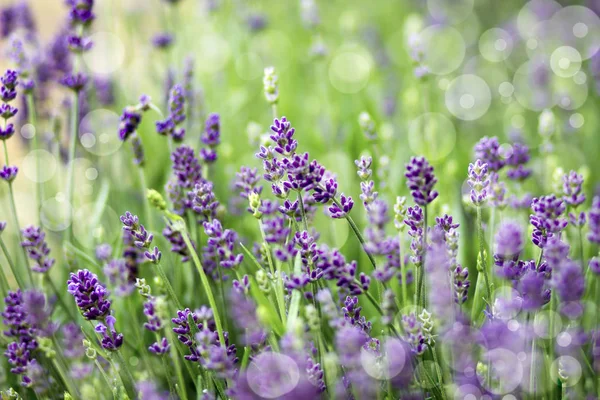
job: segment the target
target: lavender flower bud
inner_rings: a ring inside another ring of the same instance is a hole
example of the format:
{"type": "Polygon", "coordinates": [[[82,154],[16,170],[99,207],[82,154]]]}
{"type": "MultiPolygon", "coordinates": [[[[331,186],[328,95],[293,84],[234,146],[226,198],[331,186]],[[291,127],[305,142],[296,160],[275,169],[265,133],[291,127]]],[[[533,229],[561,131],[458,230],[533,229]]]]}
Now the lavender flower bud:
{"type": "Polygon", "coordinates": [[[354,203],[350,196],[346,197],[342,192],[340,199],[339,205],[336,203],[332,204],[328,209],[329,213],[330,213],[330,217],[336,219],[345,218],[348,213],[350,212],[353,207],[354,203]]]}
{"type": "Polygon", "coordinates": [[[530,222],[534,227],[532,238],[533,243],[538,247],[542,248],[546,245],[547,239],[557,233],[561,232],[567,225],[567,220],[561,217],[565,211],[566,207],[563,200],[556,198],[553,194],[539,198],[534,198],[531,207],[534,213],[530,217],[530,222]]]}
{"type": "Polygon", "coordinates": [[[555,131],[556,127],[556,120],[555,116],[551,110],[545,108],[539,117],[538,128],[538,132],[543,138],[548,139],[552,136],[555,131]]]}
{"type": "Polygon", "coordinates": [[[68,282],[68,291],[74,298],[78,307],[81,311],[84,318],[88,320],[103,320],[110,312],[111,303],[108,299],[108,293],[105,288],[98,280],[96,275],[87,270],[80,270],[75,273],[71,273],[68,282]]]}
{"type": "Polygon", "coordinates": [[[406,202],[406,197],[401,197],[396,197],[396,202],[394,206],[394,226],[398,231],[402,232],[406,226],[404,222],[406,215],[407,211],[406,202]]]}
{"type": "Polygon", "coordinates": [[[0,171],[0,178],[8,183],[9,183],[13,182],[17,175],[18,171],[18,167],[14,166],[10,166],[4,165],[0,171]]]}
{"type": "Polygon", "coordinates": [[[405,176],[407,179],[407,185],[415,202],[416,203],[421,206],[426,206],[438,197],[438,192],[432,189],[437,181],[435,177],[433,168],[424,157],[412,157],[410,161],[406,166],[406,171],[405,176]]]}
{"type": "Polygon", "coordinates": [[[595,196],[592,202],[592,206],[589,215],[589,232],[587,237],[589,241],[593,243],[600,244],[600,196],[595,196]]]}
{"type": "Polygon", "coordinates": [[[471,188],[470,199],[475,206],[479,206],[485,202],[487,197],[487,189],[490,183],[488,175],[488,165],[479,159],[473,164],[472,162],[469,166],[468,173],[469,174],[468,183],[471,188]]]}
{"type": "Polygon", "coordinates": [[[45,273],[54,265],[55,261],[53,258],[49,257],[50,250],[45,240],[45,234],[40,228],[31,225],[21,230],[23,241],[20,245],[25,249],[29,257],[34,263],[32,267],[31,266],[32,271],[40,273],[45,273]]]}
{"type": "Polygon", "coordinates": [[[355,160],[355,164],[357,168],[357,173],[361,181],[367,181],[372,175],[372,171],[371,167],[372,163],[372,157],[361,156],[360,160],[355,160]]]}
{"type": "Polygon", "coordinates": [[[580,205],[585,202],[585,194],[582,193],[583,177],[582,175],[578,174],[574,171],[571,171],[567,174],[563,175],[562,179],[563,183],[563,192],[565,196],[563,198],[566,203],[571,207],[576,208],[580,205]]]}
{"type": "Polygon", "coordinates": [[[105,323],[98,323],[95,328],[95,331],[101,335],[102,335],[101,342],[101,346],[105,349],[111,351],[116,351],[122,346],[123,342],[123,333],[117,333],[114,326],[115,326],[116,320],[111,314],[105,318],[105,323]]]}
{"type": "Polygon", "coordinates": [[[490,171],[496,172],[500,170],[505,164],[504,160],[500,153],[500,146],[497,137],[493,137],[489,138],[486,136],[481,139],[474,147],[476,159],[482,160],[482,162],[486,163],[490,171]]]}
{"type": "Polygon", "coordinates": [[[263,85],[265,97],[270,104],[276,104],[279,97],[278,76],[276,75],[274,67],[268,67],[264,69],[263,85]]]}

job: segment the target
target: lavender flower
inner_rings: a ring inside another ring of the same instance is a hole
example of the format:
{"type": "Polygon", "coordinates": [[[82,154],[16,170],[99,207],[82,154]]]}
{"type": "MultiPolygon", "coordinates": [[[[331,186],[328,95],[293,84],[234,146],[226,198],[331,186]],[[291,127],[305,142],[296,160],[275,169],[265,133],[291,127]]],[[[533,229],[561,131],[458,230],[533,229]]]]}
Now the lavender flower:
{"type": "Polygon", "coordinates": [[[432,189],[437,181],[435,177],[433,168],[424,157],[412,157],[410,161],[406,166],[406,171],[405,176],[407,179],[407,185],[415,202],[416,203],[421,206],[426,206],[438,197],[438,192],[432,189]]]}
{"type": "Polygon", "coordinates": [[[512,221],[508,221],[501,224],[495,236],[495,252],[494,256],[497,263],[509,260],[516,261],[524,247],[523,236],[523,228],[517,223],[512,221]]]}
{"type": "Polygon", "coordinates": [[[111,284],[116,288],[115,292],[117,296],[127,296],[134,292],[135,276],[132,276],[132,272],[129,268],[125,259],[117,259],[109,261],[104,267],[103,271],[111,284]]]}
{"type": "Polygon", "coordinates": [[[207,163],[212,163],[216,161],[217,157],[216,148],[220,143],[220,119],[219,114],[214,113],[209,115],[206,121],[205,126],[205,130],[201,137],[201,141],[209,148],[203,148],[200,153],[203,160],[207,163]]]}
{"type": "Polygon", "coordinates": [[[236,267],[243,261],[243,254],[234,254],[234,247],[237,240],[237,235],[234,231],[229,229],[223,230],[221,223],[216,218],[209,222],[204,222],[204,228],[205,232],[208,237],[207,244],[203,250],[203,258],[208,261],[205,266],[211,271],[218,266],[222,268],[229,269],[236,267]]]}
{"type": "Polygon", "coordinates": [[[361,129],[363,133],[369,140],[373,140],[377,138],[377,134],[375,122],[373,120],[370,114],[366,112],[362,112],[359,116],[358,121],[361,129]]]}
{"type": "Polygon", "coordinates": [[[423,250],[424,216],[422,208],[418,206],[409,207],[404,222],[409,228],[408,234],[412,237],[411,245],[410,247],[413,254],[410,259],[416,266],[420,266],[422,262],[423,250]]]}
{"type": "Polygon", "coordinates": [[[546,245],[547,239],[557,233],[561,232],[567,225],[567,220],[561,217],[565,211],[566,207],[563,200],[556,198],[553,194],[539,198],[534,198],[531,207],[534,213],[530,217],[530,222],[534,227],[532,238],[532,242],[537,246],[542,248],[546,245]]]}
{"type": "Polygon", "coordinates": [[[371,167],[372,163],[372,158],[370,157],[361,156],[360,160],[355,160],[355,164],[357,168],[357,173],[361,181],[367,181],[372,175],[372,171],[371,167]]]}
{"type": "Polygon", "coordinates": [[[95,331],[101,335],[102,335],[101,346],[105,349],[111,351],[116,351],[122,346],[123,342],[123,333],[117,333],[114,327],[116,322],[116,320],[111,314],[105,318],[105,323],[98,323],[95,328],[95,331]]]}
{"type": "Polygon", "coordinates": [[[342,192],[340,199],[339,205],[336,203],[332,204],[328,209],[331,217],[335,219],[345,218],[352,208],[354,204],[353,199],[349,196],[346,197],[342,192]]]}
{"type": "Polygon", "coordinates": [[[507,177],[512,180],[523,181],[531,175],[532,171],[524,166],[530,160],[529,149],[527,146],[517,142],[513,144],[512,148],[512,152],[505,163],[511,167],[507,172],[507,177]]]}
{"type": "Polygon", "coordinates": [[[427,347],[425,336],[423,335],[421,323],[416,317],[415,313],[411,313],[403,316],[401,321],[405,335],[404,339],[410,346],[413,353],[417,355],[423,354],[427,347]]]}
{"type": "Polygon", "coordinates": [[[29,257],[34,263],[31,268],[33,272],[46,273],[54,264],[56,259],[49,257],[50,250],[45,240],[45,234],[39,227],[31,226],[22,229],[21,233],[23,238],[21,245],[26,251],[29,257]]]}
{"type": "Polygon", "coordinates": [[[152,38],[152,43],[155,48],[163,50],[164,49],[168,49],[172,44],[174,39],[172,34],[171,34],[167,32],[162,32],[155,34],[152,38]]]}
{"type": "Polygon", "coordinates": [[[193,211],[200,215],[203,221],[210,221],[216,217],[216,213],[219,203],[216,199],[213,190],[213,186],[212,182],[206,181],[205,182],[196,184],[193,192],[193,200],[192,207],[193,211]]]}
{"type": "Polygon", "coordinates": [[[591,209],[589,213],[589,232],[587,237],[589,241],[593,243],[600,244],[600,196],[594,196],[591,209]]]}
{"type": "Polygon", "coordinates": [[[190,255],[189,250],[186,245],[180,231],[173,230],[171,226],[168,226],[163,229],[163,235],[171,244],[171,252],[178,254],[182,256],[181,261],[185,263],[185,262],[189,261],[190,255]]]}
{"type": "Polygon", "coordinates": [[[175,214],[182,215],[188,210],[192,208],[192,201],[193,197],[189,194],[195,187],[197,183],[202,183],[201,167],[193,149],[185,144],[175,149],[171,155],[172,165],[172,176],[165,188],[170,201],[172,202],[175,214]]]}
{"type": "Polygon", "coordinates": [[[146,230],[144,226],[139,223],[139,218],[128,211],[119,218],[123,224],[123,230],[130,232],[134,241],[135,246],[141,249],[145,249],[144,256],[150,261],[156,264],[160,261],[161,254],[157,247],[154,247],[150,252],[150,246],[153,240],[153,235],[146,230]]]}
{"type": "Polygon", "coordinates": [[[585,194],[582,193],[583,177],[582,175],[578,174],[574,171],[570,171],[569,173],[564,175],[562,179],[563,181],[563,191],[564,195],[563,199],[570,207],[576,208],[580,205],[585,202],[585,194]]]}
{"type": "MultiPolygon", "coordinates": [[[[499,180],[499,174],[496,172],[490,172],[490,183],[488,193],[488,197],[491,205],[500,209],[504,209],[507,203],[505,198],[506,192],[506,188],[505,183],[499,180]]],[[[525,207],[529,209],[529,206],[525,207]]]]}
{"type": "Polygon", "coordinates": [[[120,118],[119,133],[119,137],[122,141],[126,141],[128,137],[132,135],[137,129],[141,121],[141,115],[135,107],[129,106],[124,109],[122,114],[120,118]]]}
{"type": "Polygon", "coordinates": [[[481,139],[474,147],[475,157],[482,160],[482,162],[486,163],[491,171],[496,172],[500,170],[505,164],[504,160],[500,154],[500,146],[497,137],[492,137],[490,138],[486,136],[481,139]]]}
{"type": "Polygon", "coordinates": [[[236,173],[235,187],[241,190],[240,195],[241,197],[246,198],[252,193],[262,193],[262,186],[257,185],[260,181],[260,176],[259,176],[256,168],[251,168],[244,166],[240,167],[240,172],[236,173]]]}
{"type": "Polygon", "coordinates": [[[70,278],[67,282],[68,286],[68,291],[74,298],[84,318],[88,320],[103,320],[110,312],[111,303],[108,297],[108,293],[105,288],[98,280],[97,276],[89,271],[84,269],[70,274],[70,278]]]}
{"type": "Polygon", "coordinates": [[[472,202],[475,206],[479,206],[485,202],[487,197],[487,189],[490,183],[488,176],[488,165],[479,159],[476,162],[469,165],[468,173],[469,173],[468,183],[471,188],[470,197],[472,202]]]}
{"type": "Polygon", "coordinates": [[[87,84],[89,79],[85,74],[80,72],[76,73],[69,73],[60,80],[60,84],[69,89],[77,93],[81,92],[87,84]]]}
{"type": "Polygon", "coordinates": [[[0,179],[2,179],[8,183],[9,183],[13,182],[17,175],[18,171],[18,167],[14,166],[8,166],[4,165],[0,170],[0,179]]]}
{"type": "Polygon", "coordinates": [[[585,278],[579,264],[572,261],[568,261],[563,264],[553,279],[559,297],[562,303],[561,306],[561,312],[570,318],[578,318],[584,310],[580,303],[584,293],[585,287],[585,278]]]}
{"type": "Polygon", "coordinates": [[[104,243],[97,246],[96,245],[95,253],[96,257],[99,261],[106,262],[111,257],[112,253],[112,248],[108,243],[104,243]]]}
{"type": "Polygon", "coordinates": [[[279,98],[278,76],[276,75],[274,67],[268,67],[264,69],[263,85],[265,97],[270,104],[276,104],[279,98]]]}

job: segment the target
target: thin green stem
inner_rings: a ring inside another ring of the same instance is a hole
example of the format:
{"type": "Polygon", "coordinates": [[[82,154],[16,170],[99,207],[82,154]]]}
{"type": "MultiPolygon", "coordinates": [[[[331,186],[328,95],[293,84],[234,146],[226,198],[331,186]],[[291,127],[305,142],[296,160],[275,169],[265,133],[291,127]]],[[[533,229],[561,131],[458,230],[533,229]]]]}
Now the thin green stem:
{"type": "Polygon", "coordinates": [[[580,254],[581,264],[584,269],[585,267],[585,262],[584,249],[583,232],[582,226],[579,226],[578,230],[579,242],[580,254]]]}
{"type": "Polygon", "coordinates": [[[487,262],[485,262],[484,257],[484,239],[482,225],[481,209],[480,206],[477,206],[477,224],[479,244],[479,255],[482,261],[481,269],[484,277],[486,287],[487,299],[488,304],[491,304],[492,300],[492,294],[490,280],[489,278],[487,262]]]}
{"type": "MultiPolygon", "coordinates": [[[[185,386],[185,381],[183,375],[179,358],[177,353],[177,349],[174,340],[173,334],[171,329],[167,328],[165,331],[169,342],[175,344],[171,346],[170,355],[172,360],[175,366],[176,373],[179,384],[181,393],[180,395],[183,397],[183,400],[187,400],[187,392],[185,386]]],[[[196,382],[193,375],[192,380],[196,382]]]]}
{"type": "MultiPolygon", "coordinates": [[[[68,204],[74,209],[74,203],[75,165],[74,161],[75,159],[75,155],[78,132],[79,116],[79,93],[75,91],[73,95],[73,103],[71,107],[71,119],[69,143],[69,156],[68,160],[69,162],[67,180],[67,184],[68,204]]],[[[66,232],[66,240],[70,241],[73,234],[72,230],[72,215],[70,215],[69,219],[71,223],[66,232]]]]}
{"type": "Polygon", "coordinates": [[[299,205],[301,209],[301,213],[304,226],[305,230],[307,233],[309,232],[307,219],[306,217],[306,213],[302,196],[302,194],[299,190],[298,195],[299,205]]]}
{"type": "Polygon", "coordinates": [[[148,226],[148,231],[153,231],[153,225],[152,210],[151,212],[149,201],[146,200],[146,194],[148,190],[145,177],[144,169],[140,166],[138,169],[139,173],[140,187],[141,185],[143,202],[145,220],[148,226]]]}
{"type": "Polygon", "coordinates": [[[72,321],[77,321],[78,319],[76,315],[72,313],[66,303],[65,303],[61,294],[62,292],[57,289],[59,288],[57,288],[48,274],[44,274],[45,282],[47,283],[55,294],[60,305],[63,309],[70,319],[72,321]]]}
{"type": "Polygon", "coordinates": [[[131,398],[135,398],[135,394],[130,391],[133,391],[135,387],[135,381],[127,364],[125,360],[122,355],[120,350],[114,351],[117,360],[121,367],[121,369],[124,373],[127,383],[125,386],[126,391],[127,391],[131,398]]]}
{"type": "MultiPolygon", "coordinates": [[[[160,262],[155,264],[159,276],[166,288],[170,298],[172,299],[179,311],[183,309],[182,303],[179,300],[169,280],[164,271],[160,262]]],[[[192,246],[188,246],[192,254],[197,257],[194,250],[192,246]]]]}
{"type": "Polygon", "coordinates": [[[64,361],[62,358],[62,353],[56,337],[52,334],[51,340],[56,350],[56,357],[52,359],[52,364],[53,362],[55,368],[58,372],[60,377],[68,391],[74,398],[78,398],[79,394],[77,388],[72,385],[72,382],[67,375],[65,371],[65,366],[64,361]]]}
{"type": "MultiPolygon", "coordinates": [[[[97,358],[93,360],[96,366],[99,370],[105,381],[109,387],[112,387],[113,384],[112,384],[111,380],[106,373],[106,372],[102,366],[99,362],[97,358]]],[[[114,396],[115,398],[117,397],[115,396],[114,396]]]]}
{"type": "Polygon", "coordinates": [[[408,295],[407,278],[407,274],[406,267],[404,261],[404,256],[402,250],[402,235],[398,234],[398,247],[400,262],[401,280],[402,292],[402,296],[403,306],[408,306],[408,295]]]}
{"type": "MultiPolygon", "coordinates": [[[[365,245],[365,240],[353,219],[349,214],[345,214],[345,218],[348,222],[355,235],[361,244],[374,269],[378,269],[376,263],[372,255],[366,250],[365,245]]],[[[338,206],[338,207],[342,208],[338,200],[334,198],[332,202],[338,206]]]]}
{"type": "Polygon", "coordinates": [[[19,288],[23,290],[25,289],[25,284],[22,279],[20,275],[18,273],[15,265],[1,236],[0,234],[0,247],[4,253],[12,273],[16,281],[19,288]]]}
{"type": "Polygon", "coordinates": [[[208,278],[205,273],[202,265],[198,257],[188,236],[188,231],[184,228],[181,232],[181,235],[186,245],[189,250],[196,268],[201,278],[203,286],[208,298],[210,307],[213,309],[213,315],[219,338],[221,346],[225,346],[225,342],[222,325],[217,306],[208,278]]]}
{"type": "MultiPolygon", "coordinates": [[[[33,146],[35,150],[40,150],[39,139],[39,135],[37,131],[37,117],[35,107],[33,92],[31,91],[26,95],[27,109],[29,117],[29,121],[35,130],[33,140],[33,146]]],[[[38,219],[38,223],[41,227],[41,207],[43,199],[43,186],[40,180],[41,172],[40,158],[37,154],[35,158],[36,180],[36,195],[37,203],[38,219]]]]}

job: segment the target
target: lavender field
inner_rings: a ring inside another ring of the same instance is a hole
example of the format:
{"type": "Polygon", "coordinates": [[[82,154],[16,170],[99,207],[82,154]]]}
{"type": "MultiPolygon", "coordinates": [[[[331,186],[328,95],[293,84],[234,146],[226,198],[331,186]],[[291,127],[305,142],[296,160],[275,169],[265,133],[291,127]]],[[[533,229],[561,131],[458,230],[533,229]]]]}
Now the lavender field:
{"type": "Polygon", "coordinates": [[[0,399],[108,399],[155,400],[272,399],[600,400],[600,1],[513,0],[0,0],[0,399]]]}

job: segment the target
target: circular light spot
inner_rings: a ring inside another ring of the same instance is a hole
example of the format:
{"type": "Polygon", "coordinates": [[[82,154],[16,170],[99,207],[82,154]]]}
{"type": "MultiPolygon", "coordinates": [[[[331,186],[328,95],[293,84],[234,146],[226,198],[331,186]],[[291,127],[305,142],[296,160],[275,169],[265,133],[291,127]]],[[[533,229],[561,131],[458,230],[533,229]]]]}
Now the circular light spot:
{"type": "Polygon", "coordinates": [[[573,80],[576,84],[580,85],[585,84],[585,83],[587,80],[587,76],[585,72],[581,71],[579,71],[573,76],[573,80]]]}
{"type": "Polygon", "coordinates": [[[423,53],[423,58],[422,62],[429,72],[436,75],[445,75],[450,73],[457,69],[463,61],[466,50],[466,46],[463,37],[456,29],[449,26],[433,25],[426,28],[418,34],[423,53]]]}
{"type": "Polygon", "coordinates": [[[558,313],[549,310],[547,311],[539,311],[535,316],[533,327],[535,334],[541,338],[548,339],[556,337],[562,328],[562,319],[558,313]]]}
{"type": "Polygon", "coordinates": [[[435,20],[438,20],[448,22],[457,23],[462,21],[469,17],[473,10],[474,0],[427,0],[427,5],[429,12],[435,20]]]}
{"type": "Polygon", "coordinates": [[[584,118],[582,114],[578,113],[573,113],[569,118],[569,123],[572,127],[577,129],[582,127],[584,123],[584,118]]]}
{"type": "Polygon", "coordinates": [[[553,89],[555,100],[560,107],[566,110],[575,110],[584,105],[588,97],[588,85],[584,83],[579,85],[574,79],[557,77],[553,81],[553,89]]]}
{"type": "Polygon", "coordinates": [[[408,135],[409,146],[415,154],[421,154],[431,161],[438,161],[443,159],[449,155],[454,148],[456,141],[456,131],[451,119],[440,113],[426,113],[419,116],[412,121],[409,126],[408,135]]]}
{"type": "Polygon", "coordinates": [[[88,69],[94,73],[100,75],[109,75],[121,68],[125,59],[125,46],[118,36],[109,32],[97,32],[89,36],[93,43],[92,48],[83,54],[83,59],[88,69]]]}
{"type": "Polygon", "coordinates": [[[538,42],[536,39],[530,38],[532,39],[528,39],[526,43],[527,47],[532,50],[536,49],[538,46],[538,42]]]}
{"type": "Polygon", "coordinates": [[[571,356],[561,356],[554,361],[551,366],[550,373],[552,380],[555,382],[560,379],[562,385],[568,387],[576,385],[579,381],[582,375],[582,367],[578,360],[571,356]]]}
{"type": "Polygon", "coordinates": [[[36,132],[36,131],[35,127],[31,124],[25,124],[21,127],[20,132],[22,137],[26,139],[31,139],[35,136],[36,132]]]}
{"type": "Polygon", "coordinates": [[[263,352],[254,358],[248,367],[246,376],[249,387],[258,395],[264,398],[272,399],[281,397],[290,392],[297,386],[300,376],[298,365],[291,357],[281,354],[270,352],[263,352]]]}
{"type": "Polygon", "coordinates": [[[394,377],[401,373],[404,368],[406,362],[410,360],[409,354],[411,350],[402,342],[395,338],[386,338],[380,354],[361,348],[360,359],[362,366],[368,375],[378,380],[386,380],[394,377]]]}
{"type": "Polygon", "coordinates": [[[46,150],[41,149],[37,150],[34,150],[28,153],[23,160],[22,169],[26,177],[35,182],[45,182],[51,179],[55,175],[57,168],[57,162],[55,156],[46,150]],[[39,171],[37,166],[39,162],[39,171]]]}
{"type": "Polygon", "coordinates": [[[572,340],[572,339],[571,335],[567,332],[561,332],[557,337],[557,344],[561,347],[567,347],[571,344],[572,340]]]}
{"type": "Polygon", "coordinates": [[[556,104],[557,99],[553,94],[551,85],[549,84],[551,76],[549,66],[543,62],[538,60],[534,60],[526,62],[518,68],[513,77],[514,95],[517,101],[524,107],[530,110],[537,111],[541,111],[547,108],[551,108],[556,104]]]}
{"type": "Polygon", "coordinates": [[[578,38],[584,38],[588,33],[588,28],[586,24],[581,22],[577,22],[573,27],[573,34],[578,38]]]}
{"type": "Polygon", "coordinates": [[[98,172],[96,168],[90,167],[92,168],[87,168],[85,172],[85,175],[88,180],[95,180],[98,176],[98,172]]]}
{"type": "Polygon", "coordinates": [[[481,78],[476,75],[466,74],[455,78],[450,84],[445,95],[445,102],[446,106],[451,113],[458,118],[464,120],[476,120],[485,114],[490,106],[491,102],[491,92],[486,82],[481,78]],[[466,101],[460,101],[465,97],[466,101]],[[472,101],[468,100],[472,97],[472,101]]]}
{"type": "Polygon", "coordinates": [[[511,157],[513,153],[513,146],[507,143],[503,144],[501,144],[499,148],[499,154],[502,158],[507,159],[511,157]]]}
{"type": "Polygon", "coordinates": [[[561,77],[569,77],[573,76],[581,70],[581,56],[577,50],[568,46],[562,46],[555,50],[551,55],[550,64],[552,69],[555,74],[561,77]]]}
{"type": "Polygon", "coordinates": [[[43,226],[46,230],[57,232],[65,230],[70,226],[71,222],[72,206],[64,199],[64,194],[59,192],[55,197],[45,200],[42,204],[40,212],[40,218],[43,226]]]}
{"type": "Polygon", "coordinates": [[[523,367],[515,353],[509,350],[501,348],[495,348],[483,354],[482,362],[488,366],[490,372],[479,374],[477,376],[482,386],[492,393],[500,395],[510,393],[520,385],[523,378],[523,367]]]}
{"type": "Polygon", "coordinates": [[[450,82],[447,78],[440,78],[438,82],[438,88],[445,91],[447,88],[450,82]]]}
{"type": "Polygon", "coordinates": [[[123,143],[118,136],[118,129],[120,121],[119,115],[107,109],[97,109],[87,114],[82,120],[79,127],[80,140],[83,147],[91,153],[100,156],[105,156],[110,155],[119,150],[123,143]]]}
{"type": "Polygon", "coordinates": [[[561,5],[555,1],[549,0],[534,0],[527,2],[519,12],[517,18],[517,28],[520,35],[524,38],[528,38],[533,35],[536,27],[540,22],[550,19],[555,13],[557,11],[561,9],[561,5]]]}
{"type": "Polygon", "coordinates": [[[555,36],[560,39],[560,43],[574,48],[578,51],[583,60],[590,59],[600,48],[600,19],[593,11],[588,8],[583,6],[574,5],[563,8],[556,12],[552,18],[552,29],[555,36]]]}
{"type": "Polygon", "coordinates": [[[503,396],[502,400],[517,400],[517,399],[514,395],[510,394],[508,394],[503,396]]]}
{"type": "Polygon", "coordinates": [[[499,28],[492,28],[482,34],[479,40],[479,50],[482,56],[487,60],[491,62],[498,62],[507,59],[511,54],[513,47],[513,41],[509,33],[499,28]]]}
{"type": "Polygon", "coordinates": [[[343,93],[355,93],[363,89],[367,84],[369,79],[372,66],[371,60],[365,55],[358,52],[350,51],[345,51],[335,56],[331,62],[329,68],[329,80],[334,88],[343,93]]]}
{"type": "Polygon", "coordinates": [[[514,320],[509,320],[507,324],[508,329],[514,332],[518,330],[520,326],[520,325],[518,321],[513,319],[514,320]]]}
{"type": "Polygon", "coordinates": [[[499,94],[500,94],[505,97],[511,97],[514,92],[514,86],[509,82],[502,82],[499,86],[498,90],[499,94]]]}

